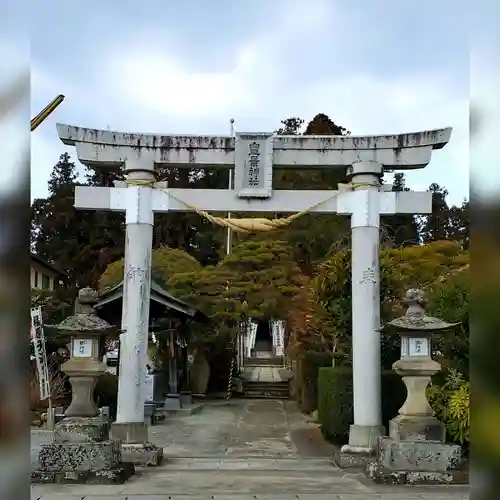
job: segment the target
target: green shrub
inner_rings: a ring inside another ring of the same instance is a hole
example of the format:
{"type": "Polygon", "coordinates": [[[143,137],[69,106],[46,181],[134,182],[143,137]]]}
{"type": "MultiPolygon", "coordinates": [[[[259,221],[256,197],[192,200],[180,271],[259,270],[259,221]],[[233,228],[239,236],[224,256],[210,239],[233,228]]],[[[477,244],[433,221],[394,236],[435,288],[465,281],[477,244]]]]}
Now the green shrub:
{"type": "MultiPolygon", "coordinates": [[[[318,417],[324,435],[327,440],[336,444],[344,444],[348,442],[349,427],[353,422],[353,398],[352,369],[345,367],[328,368],[324,367],[319,369],[318,382],[318,417]]],[[[382,376],[382,421],[384,426],[388,427],[388,422],[397,415],[406,398],[406,390],[400,376],[391,371],[383,371],[382,376]]]]}
{"type": "Polygon", "coordinates": [[[448,440],[454,443],[468,446],[470,439],[470,385],[459,372],[452,370],[446,375],[445,383],[433,382],[427,391],[430,404],[434,411],[436,416],[445,426],[448,440]]]}
{"type": "Polygon", "coordinates": [[[353,412],[352,371],[347,368],[340,368],[324,367],[319,369],[318,380],[318,419],[321,424],[322,431],[325,438],[332,443],[341,444],[346,444],[348,437],[349,427],[353,422],[353,412]]]}
{"type": "Polygon", "coordinates": [[[468,380],[469,368],[469,354],[470,350],[469,335],[469,318],[471,277],[469,268],[454,273],[433,284],[428,291],[429,305],[427,309],[428,314],[452,323],[457,322],[462,324],[453,331],[434,336],[433,341],[433,347],[441,353],[439,361],[442,365],[444,370],[452,370],[460,372],[464,378],[468,380]]]}
{"type": "MultiPolygon", "coordinates": [[[[168,280],[175,274],[192,272],[201,268],[200,263],[193,257],[183,250],[165,246],[153,250],[152,255],[152,279],[156,281],[161,287],[167,287],[168,280]]],[[[101,292],[115,285],[123,280],[124,272],[124,257],[109,264],[99,280],[99,288],[101,292]]]]}
{"type": "Polygon", "coordinates": [[[318,408],[318,376],[320,367],[332,367],[332,356],[327,353],[310,351],[303,354],[300,358],[299,362],[301,366],[300,374],[301,378],[298,385],[300,391],[299,406],[302,411],[306,413],[311,413],[318,408]]]}

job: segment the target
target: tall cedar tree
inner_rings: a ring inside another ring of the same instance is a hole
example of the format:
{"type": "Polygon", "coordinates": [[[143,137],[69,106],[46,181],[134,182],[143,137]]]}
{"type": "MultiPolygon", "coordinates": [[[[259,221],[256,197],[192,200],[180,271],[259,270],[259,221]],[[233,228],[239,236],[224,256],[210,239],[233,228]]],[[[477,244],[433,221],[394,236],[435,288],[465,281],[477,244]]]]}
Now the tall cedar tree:
{"type": "Polygon", "coordinates": [[[96,286],[100,275],[108,263],[123,254],[124,237],[123,222],[113,213],[78,210],[74,209],[74,191],[76,185],[80,185],[75,165],[68,154],[64,153],[60,157],[51,174],[48,184],[49,192],[48,197],[34,200],[32,210],[31,247],[33,251],[43,258],[56,265],[67,273],[69,290],[74,292],[76,287],[96,286]]]}
{"type": "MultiPolygon", "coordinates": [[[[386,216],[381,219],[383,236],[382,237],[385,243],[398,248],[404,246],[418,244],[420,239],[419,230],[419,225],[416,216],[409,214],[395,214],[397,215],[386,216]]],[[[392,187],[392,191],[398,192],[403,191],[411,191],[406,187],[404,173],[399,172],[394,174],[392,187]]]]}

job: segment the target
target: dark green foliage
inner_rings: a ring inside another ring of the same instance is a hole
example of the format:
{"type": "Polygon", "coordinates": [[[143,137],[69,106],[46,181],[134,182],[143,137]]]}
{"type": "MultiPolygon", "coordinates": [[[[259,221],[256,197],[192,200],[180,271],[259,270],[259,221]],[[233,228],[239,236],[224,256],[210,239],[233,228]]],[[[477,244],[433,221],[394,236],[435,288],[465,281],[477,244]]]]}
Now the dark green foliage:
{"type": "MultiPolygon", "coordinates": [[[[294,258],[305,274],[311,274],[314,270],[315,265],[333,250],[338,242],[349,230],[349,218],[332,214],[321,215],[314,214],[303,216],[292,223],[289,227],[273,232],[272,238],[287,241],[291,246],[294,258]]],[[[273,189],[311,189],[336,190],[339,182],[346,182],[345,172],[338,169],[323,169],[319,170],[305,169],[284,169],[274,171],[273,184],[273,189]]],[[[334,123],[327,115],[320,113],[313,118],[307,125],[303,133],[305,135],[348,135],[349,133],[345,128],[334,123]]],[[[304,120],[297,118],[290,118],[282,121],[282,127],[276,132],[281,135],[300,135],[304,120]]]]}
{"type": "MultiPolygon", "coordinates": [[[[352,369],[345,367],[336,367],[334,368],[320,368],[318,378],[318,418],[321,424],[323,433],[326,439],[333,443],[341,445],[348,443],[349,427],[353,422],[353,402],[352,369]]],[[[406,389],[399,375],[391,371],[383,371],[381,380],[382,386],[382,421],[384,426],[388,427],[389,420],[396,417],[406,398],[406,389]]]]}
{"type": "MultiPolygon", "coordinates": [[[[68,316],[73,314],[74,306],[67,301],[66,292],[62,289],[57,288],[55,291],[31,290],[30,308],[42,307],[42,317],[44,325],[55,325],[59,323],[68,316]]],[[[69,340],[67,336],[45,328],[44,333],[46,341],[46,350],[49,355],[54,355],[59,348],[65,348],[69,340]]]]}
{"type": "MultiPolygon", "coordinates": [[[[395,214],[397,215],[385,216],[381,219],[382,229],[382,240],[393,247],[398,247],[418,244],[420,240],[419,229],[419,225],[416,216],[409,214],[395,214]]],[[[406,187],[404,173],[399,172],[394,174],[392,188],[393,192],[410,191],[409,187],[406,187]]]]}
{"type": "MultiPolygon", "coordinates": [[[[232,274],[229,289],[229,293],[236,302],[246,303],[246,316],[256,319],[274,318],[279,319],[286,319],[288,309],[300,285],[300,270],[293,257],[293,253],[289,245],[284,241],[270,240],[249,240],[234,247],[232,254],[226,257],[219,265],[220,269],[232,274]]],[[[241,320],[235,316],[234,320],[241,320]]]]}
{"type": "Polygon", "coordinates": [[[454,205],[450,208],[447,202],[448,191],[443,187],[435,183],[429,185],[429,190],[432,194],[432,215],[422,217],[421,230],[421,236],[424,243],[445,239],[458,241],[463,249],[469,249],[470,216],[469,209],[469,202],[465,201],[459,206],[454,205]]]}
{"type": "MultiPolygon", "coordinates": [[[[207,221],[195,213],[173,213],[156,214],[154,229],[154,247],[166,246],[186,251],[203,265],[214,265],[219,261],[221,248],[225,241],[225,230],[207,221]]],[[[213,189],[228,189],[229,174],[227,169],[200,169],[178,168],[166,168],[161,171],[158,180],[168,182],[168,186],[172,188],[213,189]]]]}
{"type": "MultiPolygon", "coordinates": [[[[68,298],[74,301],[75,289],[85,286],[97,286],[99,278],[109,264],[124,256],[124,214],[115,212],[78,210],[74,208],[74,191],[76,185],[112,186],[114,181],[122,179],[124,175],[119,171],[87,169],[83,182],[79,180],[75,166],[68,153],[60,155],[59,162],[55,165],[48,184],[49,192],[47,198],[37,199],[32,203],[31,232],[31,247],[39,256],[56,265],[68,274],[68,298]]],[[[219,259],[219,250],[224,240],[224,230],[214,226],[196,214],[190,213],[159,214],[155,218],[154,238],[153,243],[154,248],[168,245],[174,248],[183,249],[198,259],[203,264],[217,263],[219,259]]],[[[228,172],[221,169],[213,171],[182,169],[167,169],[160,175],[160,180],[168,180],[170,186],[200,188],[215,187],[226,188],[228,172]]]]}
{"type": "MultiPolygon", "coordinates": [[[[180,249],[163,246],[152,251],[152,279],[156,281],[159,285],[166,288],[170,279],[176,274],[192,272],[201,269],[200,263],[193,257],[186,252],[180,249]]],[[[99,282],[99,289],[102,291],[115,285],[123,280],[124,270],[124,259],[122,258],[108,265],[105,271],[101,276],[99,282]]]]}
{"type": "Polygon", "coordinates": [[[348,442],[349,427],[353,422],[353,404],[352,381],[352,371],[347,368],[329,368],[325,367],[319,369],[318,376],[318,419],[320,423],[324,437],[331,442],[337,444],[344,444],[348,442]]]}
{"type": "Polygon", "coordinates": [[[349,135],[350,133],[347,129],[334,123],[328,116],[322,113],[319,113],[310,121],[305,130],[303,135],[349,135]]]}
{"type": "Polygon", "coordinates": [[[434,336],[433,341],[434,348],[442,353],[439,360],[445,371],[452,369],[458,372],[468,381],[469,375],[470,343],[469,339],[470,331],[469,318],[471,278],[469,268],[453,273],[431,286],[428,292],[429,304],[427,308],[428,313],[451,323],[461,322],[461,325],[451,332],[434,336]]]}
{"type": "MultiPolygon", "coordinates": [[[[449,273],[460,272],[468,263],[468,254],[462,250],[458,242],[448,241],[439,241],[424,245],[411,246],[395,249],[386,247],[381,249],[380,258],[381,282],[380,286],[381,300],[381,317],[383,323],[405,313],[400,301],[408,288],[420,287],[427,290],[440,281],[441,277],[449,273]]],[[[335,253],[321,264],[317,277],[313,280],[313,289],[317,300],[322,306],[325,313],[322,319],[322,329],[333,338],[339,350],[351,355],[351,261],[350,250],[335,253]]],[[[383,333],[382,338],[382,367],[391,370],[392,363],[399,357],[399,337],[383,333]]],[[[449,307],[453,299],[453,292],[447,294],[449,307]]],[[[437,300],[437,291],[432,297],[431,301],[437,300]]]]}
{"type": "Polygon", "coordinates": [[[433,377],[432,383],[427,390],[427,394],[430,404],[434,411],[437,418],[445,425],[447,434],[447,441],[462,445],[468,451],[470,440],[470,383],[464,379],[466,378],[454,369],[449,369],[445,374],[441,373],[433,377]]]}
{"type": "Polygon", "coordinates": [[[421,231],[424,242],[443,240],[447,238],[448,234],[449,220],[449,208],[446,199],[448,192],[446,189],[435,183],[430,185],[429,190],[432,194],[432,214],[424,218],[421,231]]]}
{"type": "Polygon", "coordinates": [[[448,238],[454,240],[459,241],[464,249],[469,249],[470,231],[470,220],[469,201],[463,201],[461,206],[452,206],[449,212],[448,234],[448,238]]]}
{"type": "Polygon", "coordinates": [[[67,301],[65,290],[57,288],[53,291],[40,290],[36,289],[31,290],[30,308],[42,307],[43,323],[53,325],[58,323],[73,313],[73,304],[67,301]]]}
{"type": "Polygon", "coordinates": [[[124,236],[123,218],[114,213],[78,210],[74,208],[74,189],[79,184],[75,165],[68,154],[64,152],[55,166],[48,184],[50,193],[47,198],[34,200],[32,207],[32,220],[31,243],[32,249],[41,257],[55,264],[69,275],[68,281],[70,302],[74,297],[75,287],[96,286],[98,278],[108,263],[118,258],[123,254],[124,236]]]}
{"type": "Polygon", "coordinates": [[[299,397],[299,405],[301,410],[306,413],[311,413],[318,408],[318,375],[321,367],[332,367],[332,356],[327,353],[309,351],[304,353],[300,356],[298,361],[301,365],[301,379],[298,388],[300,392],[299,397]]]}

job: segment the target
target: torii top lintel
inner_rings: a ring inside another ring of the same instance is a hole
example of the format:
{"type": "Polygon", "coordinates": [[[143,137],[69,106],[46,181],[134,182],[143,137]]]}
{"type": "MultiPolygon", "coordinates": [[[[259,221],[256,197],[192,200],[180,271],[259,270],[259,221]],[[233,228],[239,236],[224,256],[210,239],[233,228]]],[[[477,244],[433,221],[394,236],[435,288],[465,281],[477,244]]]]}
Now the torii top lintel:
{"type": "Polygon", "coordinates": [[[270,133],[237,133],[235,138],[228,136],[194,136],[127,133],[85,128],[61,124],[57,124],[58,135],[64,144],[75,146],[80,162],[95,167],[117,167],[127,163],[146,162],[158,167],[230,167],[238,163],[238,149],[247,151],[249,144],[261,143],[260,154],[266,155],[270,164],[276,167],[303,168],[346,167],[360,161],[375,161],[389,168],[402,170],[423,168],[430,162],[432,149],[441,149],[450,141],[452,128],[447,128],[411,133],[391,135],[357,136],[281,136],[270,133]]]}

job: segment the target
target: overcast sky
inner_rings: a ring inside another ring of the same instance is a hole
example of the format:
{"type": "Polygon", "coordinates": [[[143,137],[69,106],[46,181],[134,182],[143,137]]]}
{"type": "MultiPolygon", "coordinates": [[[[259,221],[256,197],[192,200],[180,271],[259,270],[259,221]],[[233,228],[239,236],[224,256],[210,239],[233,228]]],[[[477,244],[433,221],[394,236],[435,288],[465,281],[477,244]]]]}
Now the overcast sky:
{"type": "Polygon", "coordinates": [[[469,119],[469,52],[466,32],[470,19],[458,2],[421,0],[417,2],[358,0],[353,2],[330,0],[201,0],[97,1],[73,2],[56,0],[32,3],[33,23],[51,24],[50,30],[33,30],[31,37],[32,116],[59,93],[66,94],[66,101],[32,136],[32,198],[46,195],[48,177],[60,154],[66,151],[76,160],[73,148],[64,146],[57,137],[55,122],[121,131],[184,134],[228,134],[230,117],[234,117],[238,131],[274,131],[285,117],[298,116],[308,120],[321,111],[356,135],[410,132],[449,126],[454,128],[448,147],[435,153],[427,169],[407,175],[409,188],[425,190],[432,181],[447,187],[451,202],[460,203],[469,193],[468,123],[469,119]]]}

